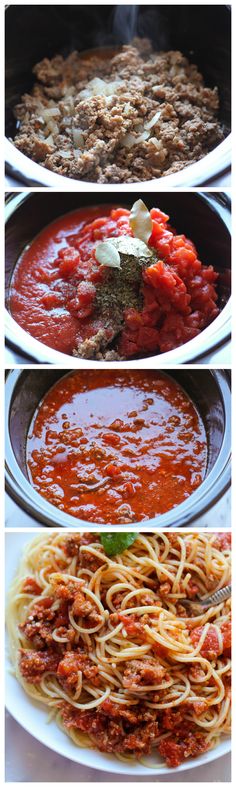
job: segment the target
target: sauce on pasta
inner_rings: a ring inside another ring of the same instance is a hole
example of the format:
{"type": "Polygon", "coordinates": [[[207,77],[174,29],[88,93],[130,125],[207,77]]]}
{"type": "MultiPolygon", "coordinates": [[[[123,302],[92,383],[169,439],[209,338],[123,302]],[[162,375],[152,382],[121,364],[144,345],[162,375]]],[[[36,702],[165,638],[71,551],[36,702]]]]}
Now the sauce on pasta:
{"type": "Polygon", "coordinates": [[[105,552],[98,534],[42,534],[29,542],[10,592],[7,614],[11,656],[16,676],[29,696],[44,703],[59,724],[78,746],[93,747],[126,760],[132,765],[137,758],[143,761],[151,754],[155,765],[164,760],[168,767],[176,767],[187,758],[197,756],[218,744],[221,737],[230,733],[230,643],[231,637],[230,614],[230,599],[197,614],[183,606],[183,600],[206,596],[230,582],[230,533],[180,533],[138,534],[133,544],[123,552],[110,558],[105,552]]]}

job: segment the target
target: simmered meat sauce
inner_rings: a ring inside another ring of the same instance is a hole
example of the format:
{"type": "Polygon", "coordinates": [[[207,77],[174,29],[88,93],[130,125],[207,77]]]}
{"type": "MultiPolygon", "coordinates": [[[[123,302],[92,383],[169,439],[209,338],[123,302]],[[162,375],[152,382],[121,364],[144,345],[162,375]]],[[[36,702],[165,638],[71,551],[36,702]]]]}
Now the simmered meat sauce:
{"type": "Polygon", "coordinates": [[[197,488],[203,479],[206,467],[207,449],[204,426],[196,409],[184,391],[175,380],[162,372],[137,370],[120,372],[104,370],[75,371],[59,380],[45,396],[36,413],[29,431],[27,445],[27,460],[31,483],[47,500],[73,516],[92,522],[122,524],[150,519],[169,510],[183,501],[197,488]]]}

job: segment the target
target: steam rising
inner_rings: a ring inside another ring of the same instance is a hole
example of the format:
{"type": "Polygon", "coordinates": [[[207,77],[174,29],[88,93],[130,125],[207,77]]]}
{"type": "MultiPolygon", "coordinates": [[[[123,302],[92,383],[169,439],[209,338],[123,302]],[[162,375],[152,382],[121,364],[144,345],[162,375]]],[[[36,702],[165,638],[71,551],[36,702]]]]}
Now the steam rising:
{"type": "Polygon", "coordinates": [[[66,16],[62,12],[63,6],[54,6],[55,21],[58,25],[58,20],[63,21],[63,26],[67,31],[66,37],[69,43],[61,50],[65,57],[75,48],[79,51],[98,47],[122,45],[130,43],[135,36],[149,38],[156,51],[171,48],[169,21],[164,7],[139,5],[130,5],[98,6],[89,4],[88,6],[80,6],[82,17],[82,25],[78,24],[77,6],[68,6],[66,16]]]}
{"type": "Polygon", "coordinates": [[[117,5],[115,9],[113,20],[113,30],[115,37],[121,41],[125,44],[129,43],[137,34],[138,28],[137,24],[138,18],[138,5],[117,5]]]}

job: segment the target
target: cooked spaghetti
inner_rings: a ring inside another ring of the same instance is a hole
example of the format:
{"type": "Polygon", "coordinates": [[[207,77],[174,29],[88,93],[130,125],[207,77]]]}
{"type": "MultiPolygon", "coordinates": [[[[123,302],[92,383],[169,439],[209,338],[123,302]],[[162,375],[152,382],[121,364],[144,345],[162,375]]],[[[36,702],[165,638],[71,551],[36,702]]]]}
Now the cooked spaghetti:
{"type": "Polygon", "coordinates": [[[28,695],[48,706],[50,713],[78,746],[96,748],[103,752],[112,753],[131,763],[152,754],[158,766],[161,756],[169,767],[176,767],[187,758],[199,755],[218,744],[222,736],[230,733],[230,600],[198,614],[184,605],[184,600],[207,596],[230,582],[230,533],[162,533],[137,536],[132,545],[120,554],[110,557],[105,553],[100,536],[93,534],[53,534],[34,538],[28,545],[11,589],[7,617],[11,654],[16,676],[28,695]]]}

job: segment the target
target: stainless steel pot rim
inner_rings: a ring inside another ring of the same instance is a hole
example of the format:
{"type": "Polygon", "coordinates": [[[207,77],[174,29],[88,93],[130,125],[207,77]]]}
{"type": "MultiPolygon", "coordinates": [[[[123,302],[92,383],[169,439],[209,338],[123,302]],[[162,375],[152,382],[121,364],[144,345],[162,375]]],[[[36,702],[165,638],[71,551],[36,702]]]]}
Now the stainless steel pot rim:
{"type": "Polygon", "coordinates": [[[119,192],[123,191],[124,187],[128,193],[137,191],[137,185],[141,187],[143,191],[148,191],[158,187],[159,190],[165,190],[172,187],[197,186],[216,176],[225,169],[231,166],[231,134],[229,134],[219,145],[199,161],[186,167],[178,172],[164,177],[147,181],[143,181],[139,184],[135,183],[121,184],[102,184],[71,179],[57,174],[50,171],[30,159],[20,151],[15,148],[13,143],[7,138],[5,138],[5,157],[6,165],[10,174],[15,178],[23,179],[30,184],[52,187],[57,187],[64,190],[90,192],[92,187],[93,192],[104,192],[109,193],[114,191],[119,192]]]}
{"type": "Polygon", "coordinates": [[[78,358],[61,353],[41,343],[25,331],[12,317],[6,309],[5,312],[5,333],[7,342],[14,347],[19,348],[34,361],[45,364],[58,364],[66,367],[68,364],[73,368],[77,368],[79,363],[80,368],[109,368],[129,368],[132,366],[136,368],[149,368],[153,365],[158,368],[172,364],[188,363],[202,355],[206,354],[218,345],[230,338],[231,328],[231,297],[223,310],[210,325],[206,328],[197,336],[174,350],[162,354],[126,361],[100,361],[78,358]]]}
{"type": "MultiPolygon", "coordinates": [[[[211,486],[206,494],[203,490],[198,500],[194,499],[196,493],[193,493],[188,499],[188,505],[182,504],[169,512],[158,517],[145,521],[129,524],[129,530],[136,530],[153,527],[162,529],[172,527],[178,528],[192,523],[214,506],[230,486],[230,468],[229,463],[225,465],[217,484],[213,481],[211,486]]],[[[11,473],[8,466],[6,466],[6,491],[21,508],[36,520],[48,526],[55,527],[79,529],[86,529],[99,531],[104,529],[104,525],[91,523],[85,520],[77,519],[61,512],[49,503],[45,505],[45,501],[32,487],[23,494],[23,490],[21,480],[17,481],[11,473]]],[[[106,529],[110,527],[114,529],[114,525],[111,523],[105,526],[106,529]]],[[[24,478],[23,474],[20,472],[21,477],[24,478]]],[[[121,529],[121,525],[116,529],[121,529]]]]}
{"type": "MultiPolygon", "coordinates": [[[[214,321],[197,336],[174,350],[162,354],[140,359],[119,362],[119,368],[140,367],[144,368],[154,364],[156,368],[172,364],[188,363],[206,354],[230,338],[231,330],[231,297],[214,321]]],[[[117,362],[103,361],[95,361],[77,358],[64,354],[45,345],[30,335],[13,319],[5,308],[5,334],[7,342],[19,351],[19,349],[34,361],[47,364],[59,364],[63,366],[69,365],[74,368],[78,368],[78,362],[81,368],[89,368],[103,367],[117,368],[117,362]]],[[[25,200],[30,198],[30,194],[21,193],[16,195],[6,206],[5,211],[6,221],[25,200]]],[[[212,210],[212,204],[206,194],[199,193],[198,196],[203,198],[205,202],[209,202],[209,206],[212,210]]],[[[225,222],[228,229],[230,228],[230,213],[229,220],[225,222]]]]}
{"type": "MultiPolygon", "coordinates": [[[[167,527],[179,527],[192,522],[214,505],[230,486],[231,480],[230,421],[231,421],[229,409],[230,393],[229,382],[224,372],[210,372],[216,379],[219,389],[219,395],[223,395],[225,418],[225,429],[219,454],[213,467],[200,486],[182,503],[167,513],[141,523],[132,523],[128,528],[135,529],[154,526],[162,528],[167,527]]],[[[11,400],[15,385],[23,371],[13,370],[8,374],[6,385],[9,389],[10,401],[5,413],[6,457],[5,469],[6,483],[6,490],[15,501],[19,505],[36,519],[50,526],[58,526],[66,528],[87,528],[101,531],[101,526],[84,520],[77,519],[61,511],[43,498],[31,485],[21,470],[15,457],[10,438],[8,425],[11,400]]]]}

